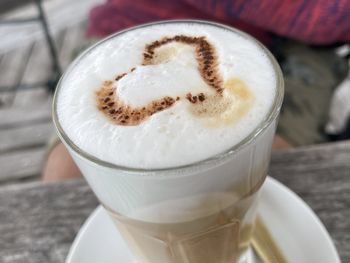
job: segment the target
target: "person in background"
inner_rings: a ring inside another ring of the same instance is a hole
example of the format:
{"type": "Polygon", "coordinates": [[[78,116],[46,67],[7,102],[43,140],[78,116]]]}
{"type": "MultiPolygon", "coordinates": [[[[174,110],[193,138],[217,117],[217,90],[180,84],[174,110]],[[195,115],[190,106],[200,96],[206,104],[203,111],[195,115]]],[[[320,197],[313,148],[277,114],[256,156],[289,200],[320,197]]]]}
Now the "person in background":
{"type": "MultiPolygon", "coordinates": [[[[268,0],[264,1],[254,0],[180,0],[176,1],[156,0],[109,0],[91,10],[88,23],[87,36],[94,38],[101,38],[120,30],[140,24],[154,21],[174,19],[200,19],[214,21],[235,27],[252,35],[265,44],[276,56],[282,68],[285,77],[286,91],[285,101],[281,113],[279,126],[273,147],[279,149],[324,142],[330,138],[324,131],[327,120],[332,94],[337,85],[344,80],[348,71],[348,65],[345,59],[336,55],[334,51],[334,45],[350,42],[350,0],[317,0],[313,1],[303,0],[268,0]]],[[[58,142],[53,143],[43,170],[43,181],[52,181],[78,177],[80,173],[64,146],[58,142]]]]}

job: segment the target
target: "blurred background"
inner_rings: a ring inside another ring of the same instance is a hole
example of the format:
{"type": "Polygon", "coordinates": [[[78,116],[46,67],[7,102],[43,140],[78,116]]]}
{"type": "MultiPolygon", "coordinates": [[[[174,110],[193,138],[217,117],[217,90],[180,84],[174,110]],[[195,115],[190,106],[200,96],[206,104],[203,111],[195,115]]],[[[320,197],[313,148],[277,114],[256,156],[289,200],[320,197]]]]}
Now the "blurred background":
{"type": "Polygon", "coordinates": [[[21,181],[38,180],[48,151],[48,144],[54,133],[51,117],[51,104],[53,92],[58,78],[61,73],[81,50],[90,42],[85,35],[89,12],[94,5],[102,4],[102,0],[80,0],[76,1],[64,0],[31,1],[25,0],[0,0],[0,34],[1,38],[0,45],[0,184],[6,184],[21,181]]]}
{"type": "MultiPolygon", "coordinates": [[[[40,180],[50,152],[57,143],[51,119],[51,104],[53,91],[59,78],[72,60],[82,51],[100,39],[112,33],[125,28],[143,23],[160,20],[182,18],[195,18],[215,21],[234,26],[253,35],[261,41],[271,50],[278,60],[284,73],[286,85],[286,94],[274,147],[279,148],[303,147],[309,145],[350,139],[350,83],[349,74],[350,34],[350,1],[300,1],[272,0],[268,1],[180,0],[176,1],[144,0],[129,1],[125,0],[0,0],[0,185],[36,180],[40,180]]],[[[59,152],[60,157],[67,155],[63,152],[59,152]]]]}

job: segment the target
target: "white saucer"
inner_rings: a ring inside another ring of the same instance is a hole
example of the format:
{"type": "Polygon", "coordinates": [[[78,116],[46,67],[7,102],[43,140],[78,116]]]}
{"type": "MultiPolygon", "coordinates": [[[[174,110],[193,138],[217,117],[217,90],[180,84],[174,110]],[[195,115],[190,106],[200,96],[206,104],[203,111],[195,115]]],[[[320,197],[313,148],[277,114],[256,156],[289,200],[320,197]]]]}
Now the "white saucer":
{"type": "MultiPolygon", "coordinates": [[[[294,193],[286,187],[272,178],[268,178],[264,184],[262,189],[261,200],[259,206],[259,213],[289,263],[341,263],[334,245],[329,235],[324,226],[311,209],[294,193]]],[[[136,262],[129,251],[120,234],[112,222],[103,208],[100,205],[89,217],[81,228],[69,252],[66,263],[94,263],[98,262],[109,263],[132,263],[136,262]]]]}

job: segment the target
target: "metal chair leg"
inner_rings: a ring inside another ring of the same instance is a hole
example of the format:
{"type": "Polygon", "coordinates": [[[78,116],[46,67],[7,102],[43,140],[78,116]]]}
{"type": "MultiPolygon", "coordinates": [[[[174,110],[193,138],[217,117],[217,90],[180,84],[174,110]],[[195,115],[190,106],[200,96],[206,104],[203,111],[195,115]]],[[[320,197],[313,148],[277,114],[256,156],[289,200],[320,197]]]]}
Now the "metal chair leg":
{"type": "Polygon", "coordinates": [[[49,90],[52,91],[54,90],[59,79],[62,73],[61,67],[59,61],[57,51],[53,40],[49,30],[46,16],[42,6],[42,0],[35,0],[38,9],[39,15],[39,19],[43,28],[46,41],[51,57],[52,64],[53,70],[53,78],[48,81],[47,85],[49,90]]]}

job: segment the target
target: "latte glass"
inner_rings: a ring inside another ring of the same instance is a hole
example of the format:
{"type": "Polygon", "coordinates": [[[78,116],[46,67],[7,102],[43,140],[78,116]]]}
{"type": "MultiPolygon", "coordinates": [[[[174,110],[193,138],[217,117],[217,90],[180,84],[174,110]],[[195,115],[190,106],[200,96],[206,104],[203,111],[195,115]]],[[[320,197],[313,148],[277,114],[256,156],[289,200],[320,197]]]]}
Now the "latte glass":
{"type": "MultiPolygon", "coordinates": [[[[259,196],[259,191],[267,175],[272,143],[283,96],[283,78],[279,67],[270,52],[259,43],[257,43],[272,63],[276,77],[276,94],[273,105],[264,119],[250,135],[227,151],[193,164],[165,169],[137,169],[130,167],[122,167],[99,159],[84,151],[74,144],[61,127],[57,114],[57,101],[63,81],[59,82],[55,95],[53,107],[53,117],[57,132],[95,194],[109,214],[123,236],[131,251],[139,263],[223,263],[246,262],[245,255],[250,245],[250,240],[254,225],[259,196]]],[[[155,23],[192,23],[207,24],[227,29],[228,33],[238,34],[253,42],[258,42],[248,35],[230,27],[210,22],[189,20],[167,21],[155,23]]],[[[133,29],[132,28],[113,35],[94,45],[75,60],[62,78],[87,54],[94,49],[98,49],[101,43],[133,29]]],[[[135,28],[148,27],[154,24],[147,24],[135,28]]]]}

